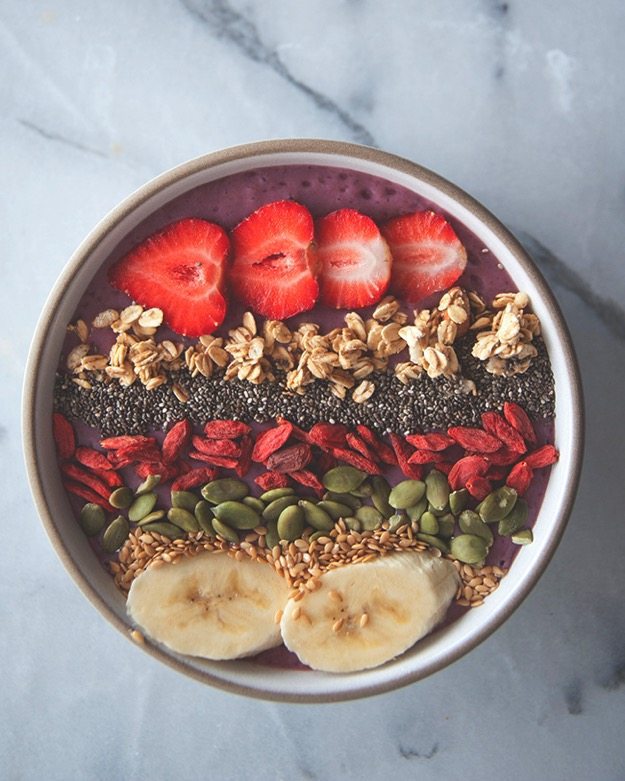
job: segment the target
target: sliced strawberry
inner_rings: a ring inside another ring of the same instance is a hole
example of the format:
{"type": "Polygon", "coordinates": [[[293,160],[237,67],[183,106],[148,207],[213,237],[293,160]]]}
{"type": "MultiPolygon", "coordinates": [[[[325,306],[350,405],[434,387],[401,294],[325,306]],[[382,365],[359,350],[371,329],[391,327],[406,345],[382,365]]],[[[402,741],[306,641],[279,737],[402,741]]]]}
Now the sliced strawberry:
{"type": "Polygon", "coordinates": [[[320,271],[320,295],[322,303],[332,308],[352,308],[369,306],[377,302],[388,288],[391,272],[391,255],[389,247],[373,220],[354,209],[341,209],[327,215],[318,221],[316,226],[320,271]]]}
{"type": "Polygon", "coordinates": [[[389,244],[393,260],[392,264],[391,291],[409,301],[418,301],[437,291],[451,287],[461,275],[467,263],[467,253],[451,226],[442,216],[431,211],[420,211],[392,219],[382,226],[382,233],[389,244]]]}
{"type": "Polygon", "coordinates": [[[317,268],[316,251],[313,244],[314,228],[312,216],[304,206],[293,201],[276,201],[261,207],[237,225],[232,232],[234,260],[229,274],[233,291],[241,303],[263,316],[274,319],[283,319],[312,308],[316,302],[319,290],[316,278],[317,268]]]}
{"type": "Polygon", "coordinates": [[[173,330],[184,335],[194,337],[213,332],[222,322],[226,313],[226,301],[224,294],[226,261],[229,250],[229,238],[219,225],[200,219],[191,218],[172,223],[163,230],[152,235],[113,265],[109,272],[109,280],[113,286],[126,293],[143,306],[163,309],[165,323],[173,330]]]}

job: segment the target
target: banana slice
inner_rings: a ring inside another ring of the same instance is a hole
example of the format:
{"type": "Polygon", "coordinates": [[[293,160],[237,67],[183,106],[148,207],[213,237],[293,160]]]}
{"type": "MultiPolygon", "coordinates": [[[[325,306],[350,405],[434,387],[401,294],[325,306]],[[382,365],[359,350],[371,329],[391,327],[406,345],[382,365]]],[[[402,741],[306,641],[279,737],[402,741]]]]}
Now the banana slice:
{"type": "Polygon", "coordinates": [[[285,581],[270,565],[248,559],[237,561],[226,555],[207,552],[172,564],[149,568],[133,581],[127,600],[128,614],[149,636],[176,652],[217,660],[232,659],[250,655],[281,644],[280,629],[274,619],[276,612],[284,608],[290,591],[285,581]]]}
{"type": "Polygon", "coordinates": [[[347,565],[325,573],[320,577],[321,587],[297,601],[289,600],[281,621],[282,638],[287,648],[297,654],[301,661],[314,669],[329,672],[350,672],[375,667],[404,652],[442,620],[457,588],[458,576],[450,561],[419,552],[401,552],[366,563],[347,565]]]}

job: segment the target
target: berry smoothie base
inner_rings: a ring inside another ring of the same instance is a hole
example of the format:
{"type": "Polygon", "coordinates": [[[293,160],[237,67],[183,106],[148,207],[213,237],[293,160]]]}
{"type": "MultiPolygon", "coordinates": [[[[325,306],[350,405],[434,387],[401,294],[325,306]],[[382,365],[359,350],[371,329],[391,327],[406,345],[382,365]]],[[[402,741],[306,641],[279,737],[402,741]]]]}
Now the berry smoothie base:
{"type": "MultiPolygon", "coordinates": [[[[132,303],[129,297],[111,287],[106,276],[109,268],[139,243],[176,220],[194,217],[215,222],[228,231],[265,203],[291,199],[305,205],[316,219],[338,209],[355,209],[370,217],[378,224],[398,215],[429,209],[440,211],[435,205],[406,189],[382,179],[344,169],[314,166],[285,166],[265,168],[232,176],[198,187],[164,206],[135,228],[117,247],[93,279],[77,308],[74,319],[90,323],[99,312],[111,308],[120,310],[132,303]]],[[[477,292],[486,302],[503,291],[516,291],[514,284],[502,265],[472,232],[459,222],[448,218],[467,252],[468,262],[456,285],[477,292]]],[[[290,318],[287,323],[292,330],[300,323],[317,322],[324,332],[343,324],[344,312],[318,306],[312,310],[290,318]]],[[[553,442],[553,383],[550,387],[537,389],[548,399],[540,408],[543,414],[532,418],[537,437],[537,446],[553,442]]],[[[537,470],[524,497],[530,507],[526,527],[534,525],[548,482],[550,469],[537,470]]],[[[54,405],[71,418],[79,445],[98,450],[103,431],[72,416],[58,394],[54,405]]],[[[519,548],[510,538],[497,535],[488,555],[487,563],[508,570],[519,548]]],[[[305,667],[282,645],[253,657],[258,663],[280,667],[305,667]]],[[[245,308],[232,300],[225,320],[217,332],[224,335],[239,324],[245,308]]],[[[92,330],[89,340],[97,352],[107,354],[114,340],[108,329],[92,330]]],[[[468,608],[452,602],[445,619],[435,631],[458,619],[468,608]]],[[[69,352],[76,344],[76,335],[68,334],[60,362],[59,379],[66,374],[65,362],[69,352]]],[[[119,470],[125,485],[134,489],[141,481],[130,466],[119,470]]],[[[255,496],[262,492],[254,484],[254,478],[264,470],[260,465],[253,465],[244,479],[255,496]]],[[[384,475],[392,486],[405,477],[398,468],[385,467],[384,475]]],[[[115,558],[104,553],[96,538],[89,540],[98,558],[105,565],[115,558]]],[[[436,306],[442,291],[418,303],[418,309],[436,306]]],[[[180,336],[168,330],[165,323],[159,331],[159,338],[181,341],[180,336]]],[[[269,420],[265,423],[251,419],[254,436],[273,423],[269,420]]],[[[168,499],[169,485],[158,486],[159,506],[168,499]]],[[[144,432],[162,443],[164,430],[147,428],[144,432]]],[[[85,501],[68,494],[77,515],[85,501]]],[[[416,307],[409,302],[400,300],[403,310],[409,312],[416,307]]],[[[105,432],[107,436],[127,434],[125,430],[109,431],[105,432]]],[[[364,319],[375,307],[361,311],[364,319]]],[[[219,477],[229,475],[225,470],[219,477]]]]}

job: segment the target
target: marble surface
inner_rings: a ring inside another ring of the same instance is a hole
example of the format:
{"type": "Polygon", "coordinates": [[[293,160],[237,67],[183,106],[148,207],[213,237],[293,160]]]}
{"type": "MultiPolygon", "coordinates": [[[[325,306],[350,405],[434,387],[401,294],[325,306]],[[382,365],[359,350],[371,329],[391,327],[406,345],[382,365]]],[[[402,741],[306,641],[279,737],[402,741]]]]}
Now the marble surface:
{"type": "Polygon", "coordinates": [[[0,575],[0,777],[8,779],[412,779],[624,779],[625,696],[624,526],[625,233],[624,54],[621,39],[625,7],[620,1],[444,0],[428,4],[406,0],[315,0],[304,5],[267,0],[140,0],[136,3],[4,0],[0,6],[0,172],[0,241],[3,381],[0,385],[0,489],[3,506],[4,554],[0,575]],[[549,569],[524,604],[497,633],[469,656],[419,684],[368,700],[329,706],[294,706],[251,701],[204,687],[151,660],[111,628],[84,599],[61,566],[38,522],[22,464],[19,412],[24,362],[35,323],[50,287],[80,239],[117,201],[157,173],[193,156],[238,142],[283,136],[315,136],[358,141],[404,155],[437,171],[471,192],[521,236],[550,280],[570,322],[584,375],[588,420],[587,452],[580,493],[566,535],[549,569]]]}

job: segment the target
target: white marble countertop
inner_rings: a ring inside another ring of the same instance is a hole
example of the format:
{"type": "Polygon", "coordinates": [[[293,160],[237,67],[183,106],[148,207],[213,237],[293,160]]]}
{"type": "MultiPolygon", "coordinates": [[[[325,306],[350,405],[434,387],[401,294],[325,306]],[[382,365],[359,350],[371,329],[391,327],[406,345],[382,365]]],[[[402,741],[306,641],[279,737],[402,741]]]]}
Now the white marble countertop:
{"type": "Polygon", "coordinates": [[[614,0],[545,3],[540,0],[442,0],[429,4],[407,0],[315,0],[305,5],[267,0],[140,0],[136,3],[4,0],[0,8],[0,172],[0,230],[3,381],[0,385],[0,488],[3,498],[4,557],[0,572],[0,777],[8,779],[412,779],[625,779],[625,586],[623,509],[625,505],[623,382],[625,375],[625,158],[624,5],[614,0]],[[563,542],[545,575],[521,608],[481,648],[422,683],[374,699],[329,706],[293,706],[252,701],[207,688],[153,661],[115,632],[84,599],[55,556],[34,509],[22,466],[19,414],[22,376],[29,341],[46,295],[76,244],[113,205],[149,178],[188,158],[234,143],[284,136],[319,136],[372,144],[427,165],[471,192],[523,238],[553,285],[572,328],[585,380],[588,421],[587,454],[579,497],[563,542]]]}

